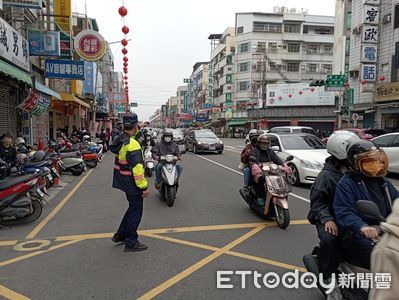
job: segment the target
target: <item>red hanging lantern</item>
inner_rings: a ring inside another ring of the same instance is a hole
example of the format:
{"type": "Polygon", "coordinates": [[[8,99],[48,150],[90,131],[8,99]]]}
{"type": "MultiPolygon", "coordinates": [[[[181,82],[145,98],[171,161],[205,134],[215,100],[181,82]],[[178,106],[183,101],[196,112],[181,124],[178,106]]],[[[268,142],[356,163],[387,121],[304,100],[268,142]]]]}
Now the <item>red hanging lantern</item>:
{"type": "Polygon", "coordinates": [[[292,96],[292,94],[289,94],[288,97],[291,98],[292,96]]]}
{"type": "Polygon", "coordinates": [[[366,84],[367,81],[363,79],[362,81],[361,79],[361,83],[362,85],[366,84]]]}
{"type": "Polygon", "coordinates": [[[316,89],[312,87],[310,90],[312,91],[310,92],[314,92],[315,90],[316,89]]]}
{"type": "Polygon", "coordinates": [[[281,101],[282,100],[282,96],[280,96],[277,98],[281,101]]]}
{"type": "Polygon", "coordinates": [[[128,61],[128,57],[124,56],[123,59],[124,62],[127,62],[128,61]]]}
{"type": "Polygon", "coordinates": [[[123,47],[122,52],[125,56],[128,52],[129,51],[125,48],[124,49],[123,47]]]}
{"type": "Polygon", "coordinates": [[[123,39],[122,38],[121,43],[123,46],[127,46],[128,42],[126,39],[123,39]]]}
{"type": "Polygon", "coordinates": [[[303,93],[303,91],[299,91],[299,94],[302,95],[303,93]]]}
{"type": "Polygon", "coordinates": [[[385,80],[385,76],[380,76],[379,79],[380,81],[384,81],[385,80]]]}
{"type": "Polygon", "coordinates": [[[347,81],[345,84],[345,88],[348,89],[350,88],[350,83],[347,81]]]}
{"type": "Polygon", "coordinates": [[[122,27],[122,31],[124,34],[128,34],[129,32],[129,27],[127,27],[126,25],[122,27]]]}
{"type": "Polygon", "coordinates": [[[128,67],[128,63],[124,62],[123,65],[124,67],[128,67]]]}
{"type": "Polygon", "coordinates": [[[126,76],[124,76],[124,79],[127,80],[129,78],[126,76]]]}
{"type": "Polygon", "coordinates": [[[127,7],[121,6],[118,10],[119,14],[123,17],[125,17],[127,15],[128,11],[126,8],[127,7]]]}
{"type": "Polygon", "coordinates": [[[127,75],[128,71],[125,67],[123,71],[125,75],[126,73],[127,75]]]}

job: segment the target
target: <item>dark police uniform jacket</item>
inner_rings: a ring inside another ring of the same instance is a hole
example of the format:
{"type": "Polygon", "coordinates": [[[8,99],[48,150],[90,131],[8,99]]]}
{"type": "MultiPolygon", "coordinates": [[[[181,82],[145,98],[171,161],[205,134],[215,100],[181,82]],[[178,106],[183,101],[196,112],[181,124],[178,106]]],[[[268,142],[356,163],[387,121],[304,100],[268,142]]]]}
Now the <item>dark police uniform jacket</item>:
{"type": "Polygon", "coordinates": [[[129,136],[125,132],[114,141],[110,147],[111,152],[115,154],[115,163],[113,177],[113,187],[119,189],[128,194],[133,195],[141,195],[147,188],[147,181],[144,175],[144,164],[141,146],[134,136],[129,136]]]}

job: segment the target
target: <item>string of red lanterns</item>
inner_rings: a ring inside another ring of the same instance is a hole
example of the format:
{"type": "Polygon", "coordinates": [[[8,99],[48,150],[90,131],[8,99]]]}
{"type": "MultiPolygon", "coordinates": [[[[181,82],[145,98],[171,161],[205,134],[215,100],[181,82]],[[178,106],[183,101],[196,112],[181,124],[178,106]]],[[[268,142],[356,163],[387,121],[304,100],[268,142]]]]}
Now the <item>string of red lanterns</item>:
{"type": "Polygon", "coordinates": [[[129,102],[129,95],[128,78],[127,73],[128,75],[128,59],[127,55],[128,51],[126,47],[128,44],[127,34],[128,34],[130,30],[128,26],[126,26],[125,21],[125,17],[127,16],[128,12],[127,8],[124,5],[124,1],[122,1],[122,5],[118,10],[119,15],[122,17],[123,25],[121,29],[122,33],[124,34],[124,38],[120,41],[123,47],[121,51],[123,55],[123,68],[124,78],[123,76],[125,86],[124,90],[125,92],[126,106],[126,110],[128,110],[129,102]]]}

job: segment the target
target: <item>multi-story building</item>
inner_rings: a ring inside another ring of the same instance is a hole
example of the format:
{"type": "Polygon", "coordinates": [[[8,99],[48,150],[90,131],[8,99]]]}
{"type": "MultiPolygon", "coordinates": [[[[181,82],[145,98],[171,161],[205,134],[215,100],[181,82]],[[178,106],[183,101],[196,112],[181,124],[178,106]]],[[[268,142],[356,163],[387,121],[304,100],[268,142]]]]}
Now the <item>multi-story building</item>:
{"type": "Polygon", "coordinates": [[[208,121],[208,93],[208,68],[209,62],[197,62],[193,67],[193,71],[190,77],[189,93],[190,95],[190,109],[194,118],[192,120],[199,123],[203,123],[208,121]]]}
{"type": "Polygon", "coordinates": [[[390,129],[398,129],[399,123],[399,86],[398,79],[399,57],[399,1],[395,0],[380,1],[376,0],[367,0],[365,1],[352,1],[352,36],[350,42],[350,62],[349,66],[350,80],[350,85],[354,92],[353,103],[350,108],[352,119],[355,113],[358,120],[358,127],[372,127],[390,129]]]}
{"type": "Polygon", "coordinates": [[[263,107],[266,99],[266,85],[274,83],[287,83],[308,82],[319,79],[325,79],[327,74],[331,74],[332,70],[334,34],[334,16],[325,16],[309,15],[307,11],[291,9],[284,7],[275,7],[273,13],[236,13],[236,40],[235,69],[236,67],[234,101],[232,121],[228,123],[234,126],[249,127],[251,120],[245,119],[247,110],[251,109],[248,116],[252,118],[253,127],[257,126],[258,118],[267,118],[269,125],[290,124],[293,119],[307,121],[307,120],[334,123],[335,114],[333,105],[322,107],[317,112],[314,107],[308,106],[302,110],[299,106],[294,109],[288,109],[284,106],[258,110],[263,107]]]}
{"type": "Polygon", "coordinates": [[[225,112],[228,107],[232,107],[234,92],[234,73],[235,35],[235,27],[229,27],[221,34],[213,34],[208,37],[211,42],[211,53],[210,58],[211,60],[208,68],[209,86],[209,90],[213,92],[208,95],[208,101],[214,104],[211,111],[212,121],[210,125],[215,128],[221,128],[226,125],[225,118],[225,112]]]}
{"type": "Polygon", "coordinates": [[[350,40],[351,34],[352,12],[352,0],[337,0],[335,10],[335,24],[333,54],[333,61],[332,74],[342,74],[349,75],[349,68],[350,40]]]}
{"type": "Polygon", "coordinates": [[[177,99],[177,113],[175,121],[175,126],[180,128],[187,127],[192,123],[192,115],[188,107],[188,86],[179,86],[177,89],[176,95],[177,99]]]}

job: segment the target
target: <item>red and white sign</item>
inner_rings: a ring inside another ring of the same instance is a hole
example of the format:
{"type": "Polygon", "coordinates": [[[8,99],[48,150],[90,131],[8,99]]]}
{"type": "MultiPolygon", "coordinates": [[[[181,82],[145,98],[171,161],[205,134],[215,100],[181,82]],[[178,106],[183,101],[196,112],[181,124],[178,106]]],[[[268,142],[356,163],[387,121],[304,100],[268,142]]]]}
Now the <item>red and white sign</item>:
{"type": "Polygon", "coordinates": [[[102,36],[98,32],[91,30],[84,30],[77,34],[74,41],[74,46],[75,50],[81,58],[87,61],[97,61],[101,59],[104,55],[106,51],[106,44],[102,36]]]}

